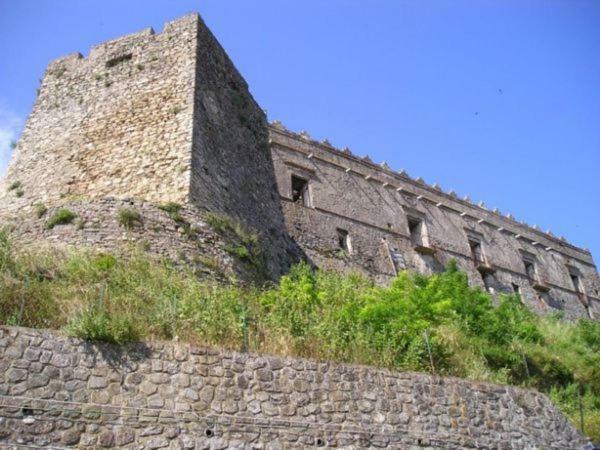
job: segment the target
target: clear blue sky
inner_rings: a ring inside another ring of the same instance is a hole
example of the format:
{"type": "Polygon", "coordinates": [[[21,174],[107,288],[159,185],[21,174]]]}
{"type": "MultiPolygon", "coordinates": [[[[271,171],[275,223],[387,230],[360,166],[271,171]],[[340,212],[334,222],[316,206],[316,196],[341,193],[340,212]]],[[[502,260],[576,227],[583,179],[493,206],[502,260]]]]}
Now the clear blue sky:
{"type": "Polygon", "coordinates": [[[270,120],[281,119],[291,130],[307,130],[314,138],[327,138],[338,147],[348,146],[359,155],[369,154],[374,161],[387,161],[391,166],[475,199],[567,238],[575,244],[590,248],[600,262],[600,199],[600,1],[596,0],[479,0],[304,0],[300,1],[154,0],[0,0],[0,172],[4,170],[11,140],[15,138],[34,101],[36,87],[49,60],[77,50],[86,55],[92,45],[151,25],[160,32],[164,22],[198,10],[247,80],[256,99],[268,112],[270,120]]]}

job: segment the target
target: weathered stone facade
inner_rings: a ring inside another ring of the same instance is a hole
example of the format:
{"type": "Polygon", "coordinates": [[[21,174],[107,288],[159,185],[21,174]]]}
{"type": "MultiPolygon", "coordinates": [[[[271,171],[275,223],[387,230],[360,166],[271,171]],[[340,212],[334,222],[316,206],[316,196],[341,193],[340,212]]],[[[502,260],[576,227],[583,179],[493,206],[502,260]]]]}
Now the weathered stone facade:
{"type": "Polygon", "coordinates": [[[337,270],[350,270],[363,272],[384,283],[393,278],[398,270],[411,269],[427,273],[438,271],[453,258],[468,275],[471,283],[495,293],[519,292],[524,302],[537,313],[563,312],[566,318],[600,317],[600,279],[590,253],[553,236],[528,226],[511,218],[477,205],[402,173],[397,173],[372,161],[312,140],[306,135],[289,132],[279,122],[270,125],[270,136],[279,189],[289,232],[316,265],[337,270]],[[292,178],[306,181],[306,196],[293,199],[292,178]],[[411,219],[421,222],[417,243],[408,223],[411,219]],[[338,229],[347,232],[350,247],[339,240],[338,229]],[[530,261],[534,266],[534,273],[527,273],[524,261],[530,261]],[[573,275],[580,282],[579,292],[575,289],[573,275]],[[479,244],[477,256],[469,245],[479,244]]]}
{"type": "MultiPolygon", "coordinates": [[[[167,24],[159,35],[149,29],[96,46],[85,59],[79,53],[52,62],[46,71],[37,100],[0,189],[0,219],[10,218],[33,238],[59,236],[79,244],[78,234],[44,233],[41,227],[29,226],[34,205],[39,202],[51,207],[77,201],[82,215],[88,201],[92,213],[101,199],[133,199],[142,203],[180,202],[197,212],[199,223],[203,211],[217,211],[239,220],[260,234],[268,274],[274,279],[285,271],[304,255],[319,267],[345,271],[358,270],[385,284],[400,270],[407,268],[429,273],[439,270],[451,259],[456,259],[473,283],[495,293],[519,291],[525,303],[538,313],[562,311],[566,318],[600,317],[600,279],[590,253],[553,236],[414,179],[322,143],[312,141],[307,135],[291,133],[278,123],[268,126],[263,112],[252,98],[245,82],[214,37],[196,14],[167,24]]],[[[106,228],[102,239],[105,244],[121,241],[121,233],[108,237],[114,228],[106,228]]],[[[176,236],[165,236],[166,240],[178,241],[176,236]]],[[[83,243],[98,244],[86,238],[83,243]]]]}
{"type": "Polygon", "coordinates": [[[195,206],[202,212],[208,210],[227,214],[260,234],[268,274],[275,278],[285,272],[302,254],[287,234],[274,181],[274,169],[269,150],[266,118],[250,94],[246,84],[214,37],[195,13],[167,24],[159,35],[149,29],[95,46],[85,59],[79,53],[55,60],[49,65],[42,82],[37,100],[20,139],[4,180],[0,185],[0,218],[15,217],[25,220],[38,201],[47,206],[61,205],[76,200],[83,202],[106,198],[130,198],[157,203],[175,202],[195,206]]]}
{"type": "Polygon", "coordinates": [[[125,348],[65,338],[56,333],[11,327],[0,328],[0,439],[4,445],[92,448],[253,449],[309,448],[498,449],[581,449],[588,442],[541,393],[516,388],[357,366],[350,366],[299,359],[279,358],[163,343],[136,344],[125,348]]]}

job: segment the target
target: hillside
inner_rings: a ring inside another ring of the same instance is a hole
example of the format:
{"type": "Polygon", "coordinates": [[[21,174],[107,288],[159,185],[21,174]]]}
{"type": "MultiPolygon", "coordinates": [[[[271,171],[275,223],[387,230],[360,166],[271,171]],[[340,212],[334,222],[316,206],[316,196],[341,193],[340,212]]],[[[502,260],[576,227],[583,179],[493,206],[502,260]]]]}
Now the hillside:
{"type": "Polygon", "coordinates": [[[307,265],[298,265],[276,285],[251,288],[236,285],[235,281],[201,280],[192,272],[134,249],[124,255],[68,250],[23,248],[12,244],[8,233],[4,231],[0,237],[0,322],[9,325],[61,329],[70,335],[90,340],[122,344],[132,341],[173,340],[238,350],[361,364],[535,388],[547,394],[574,424],[595,440],[600,439],[600,324],[591,321],[565,322],[558,317],[537,317],[523,307],[517,296],[505,296],[496,307],[486,293],[468,286],[466,276],[451,263],[443,273],[429,277],[405,272],[400,274],[389,287],[378,287],[364,277],[312,271],[307,265]]]}

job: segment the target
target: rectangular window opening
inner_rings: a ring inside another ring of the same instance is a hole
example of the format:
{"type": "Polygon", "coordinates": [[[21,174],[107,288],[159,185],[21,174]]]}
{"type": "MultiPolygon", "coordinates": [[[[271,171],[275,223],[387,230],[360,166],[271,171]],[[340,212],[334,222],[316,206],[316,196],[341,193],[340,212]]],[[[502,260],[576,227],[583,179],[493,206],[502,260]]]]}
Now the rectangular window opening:
{"type": "Polygon", "coordinates": [[[298,203],[304,206],[310,206],[309,189],[309,184],[308,180],[292,175],[291,181],[292,185],[292,199],[294,203],[298,203]]]}
{"type": "Polygon", "coordinates": [[[348,253],[351,253],[351,245],[349,233],[348,231],[343,229],[337,228],[337,233],[338,247],[348,253]]]}
{"type": "Polygon", "coordinates": [[[477,264],[482,264],[485,262],[482,249],[481,243],[478,241],[473,239],[469,239],[469,244],[473,261],[477,264]]]}
{"type": "Polygon", "coordinates": [[[537,281],[536,274],[536,270],[534,262],[530,260],[525,259],[523,262],[524,264],[527,277],[530,283],[534,283],[537,281]]]}
{"type": "Polygon", "coordinates": [[[413,217],[408,216],[408,225],[411,241],[413,245],[418,246],[423,246],[423,220],[413,217]]]}
{"type": "Polygon", "coordinates": [[[482,277],[483,279],[484,286],[487,292],[491,294],[495,294],[495,288],[496,282],[495,277],[491,274],[487,274],[482,277]]]}
{"type": "Polygon", "coordinates": [[[575,291],[580,294],[583,292],[581,284],[581,281],[578,275],[571,273],[570,276],[573,286],[575,291]]]}

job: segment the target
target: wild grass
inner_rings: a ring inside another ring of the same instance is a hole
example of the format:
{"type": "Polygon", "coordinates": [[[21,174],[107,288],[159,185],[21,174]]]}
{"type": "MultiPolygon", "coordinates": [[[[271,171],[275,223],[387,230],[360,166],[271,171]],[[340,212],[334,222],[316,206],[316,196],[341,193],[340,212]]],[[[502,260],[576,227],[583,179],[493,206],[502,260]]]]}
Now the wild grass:
{"type": "Polygon", "coordinates": [[[51,229],[58,225],[70,224],[78,216],[67,208],[60,208],[54,212],[52,216],[47,220],[46,225],[45,223],[46,228],[51,229]]]}
{"type": "Polygon", "coordinates": [[[37,202],[34,206],[35,213],[38,218],[40,218],[45,215],[47,211],[47,207],[42,203],[41,202],[37,202]]]}
{"type": "Polygon", "coordinates": [[[35,250],[14,247],[6,233],[0,233],[0,321],[7,324],[62,329],[71,335],[87,339],[122,343],[134,340],[172,339],[236,349],[373,365],[531,387],[547,393],[578,427],[582,410],[585,433],[596,439],[600,439],[600,324],[589,321],[567,323],[552,317],[537,317],[523,307],[517,296],[506,296],[496,308],[486,293],[468,286],[466,275],[451,264],[445,272],[430,277],[402,272],[389,287],[377,287],[360,275],[347,276],[312,270],[306,265],[295,266],[277,285],[259,289],[220,284],[215,281],[198,279],[192,272],[151,257],[139,250],[120,256],[79,251],[35,250]]]}
{"type": "Polygon", "coordinates": [[[129,230],[142,225],[143,221],[140,212],[132,208],[121,208],[118,212],[118,220],[120,225],[129,230]]]}

